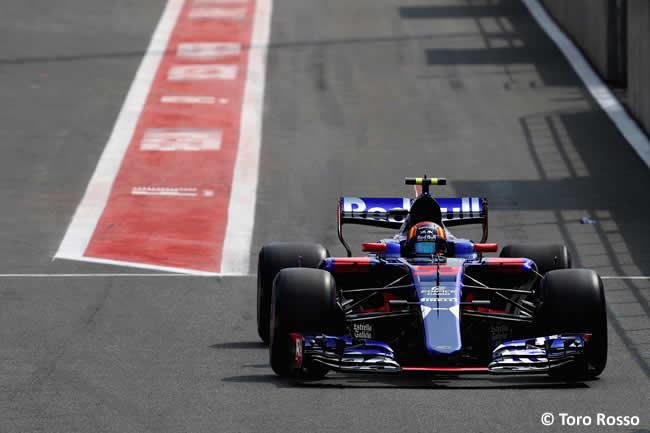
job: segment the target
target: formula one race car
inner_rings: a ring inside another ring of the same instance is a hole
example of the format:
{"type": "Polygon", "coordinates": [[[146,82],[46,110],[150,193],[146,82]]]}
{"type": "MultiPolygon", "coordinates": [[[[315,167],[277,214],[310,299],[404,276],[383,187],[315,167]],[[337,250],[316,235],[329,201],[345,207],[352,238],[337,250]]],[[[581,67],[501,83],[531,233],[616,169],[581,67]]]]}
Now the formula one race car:
{"type": "Polygon", "coordinates": [[[605,369],[607,354],[607,330],[605,302],[602,281],[593,270],[571,268],[570,254],[565,245],[510,245],[503,248],[498,257],[483,257],[484,252],[497,252],[497,244],[487,244],[488,203],[485,198],[432,198],[429,186],[446,184],[446,179],[425,178],[406,178],[406,185],[420,185],[421,193],[415,198],[340,198],[338,212],[338,235],[349,257],[332,257],[322,245],[302,243],[274,243],[264,246],[259,253],[257,307],[258,331],[263,341],[269,344],[271,368],[280,376],[322,377],[330,370],[346,372],[395,372],[418,371],[441,372],[545,373],[557,377],[586,379],[596,377],[605,369]],[[358,224],[399,229],[395,237],[362,245],[367,256],[353,258],[342,232],[343,224],[358,224]],[[483,236],[479,243],[453,236],[447,228],[466,224],[481,224],[483,236]]]}

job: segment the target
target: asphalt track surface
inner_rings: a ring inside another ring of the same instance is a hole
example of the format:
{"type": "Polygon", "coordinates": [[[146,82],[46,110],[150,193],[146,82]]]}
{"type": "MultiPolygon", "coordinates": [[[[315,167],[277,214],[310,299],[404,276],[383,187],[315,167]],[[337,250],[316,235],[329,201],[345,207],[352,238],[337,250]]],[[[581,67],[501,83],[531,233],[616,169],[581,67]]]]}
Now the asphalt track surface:
{"type": "MultiPolygon", "coordinates": [[[[519,2],[419,2],[403,0],[275,0],[272,20],[263,137],[251,274],[257,249],[271,240],[311,240],[325,243],[334,255],[344,253],[335,236],[337,196],[409,195],[412,191],[401,184],[403,175],[447,175],[451,183],[439,195],[484,195],[490,199],[490,240],[498,242],[566,241],[578,266],[594,268],[603,275],[650,275],[649,171],[582,87],[574,72],[519,2]],[[580,217],[595,219],[595,225],[581,225],[580,217]]],[[[650,340],[648,280],[605,280],[609,317],[610,361],[600,380],[574,383],[554,382],[545,377],[391,377],[335,375],[321,382],[299,383],[276,379],[267,364],[267,351],[258,341],[255,324],[255,277],[206,278],[169,276],[5,277],[0,277],[0,432],[141,432],[405,431],[641,431],[648,428],[650,340]],[[538,420],[542,413],[640,415],[638,427],[543,427],[538,420]]],[[[51,260],[93,171],[163,7],[164,1],[6,0],[0,13],[0,132],[0,274],[142,272],[134,269],[51,260]]],[[[348,242],[358,246],[365,232],[352,228],[348,242]]]]}

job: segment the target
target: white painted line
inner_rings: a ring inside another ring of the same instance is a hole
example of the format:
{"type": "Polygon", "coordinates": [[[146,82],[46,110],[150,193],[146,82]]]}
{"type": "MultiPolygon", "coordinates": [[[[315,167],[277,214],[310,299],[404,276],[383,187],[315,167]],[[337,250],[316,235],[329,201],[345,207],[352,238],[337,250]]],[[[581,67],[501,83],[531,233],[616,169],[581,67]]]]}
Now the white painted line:
{"type": "Polygon", "coordinates": [[[193,197],[198,196],[199,193],[197,188],[185,188],[163,187],[133,187],[131,193],[133,195],[139,195],[162,196],[189,196],[193,197]]]}
{"type": "MultiPolygon", "coordinates": [[[[18,278],[22,277],[29,278],[62,277],[171,277],[214,277],[231,276],[254,277],[254,274],[226,273],[211,273],[207,272],[199,273],[193,273],[198,271],[191,273],[185,269],[179,269],[179,272],[183,270],[184,273],[173,273],[173,270],[178,268],[157,266],[141,265],[140,268],[163,269],[169,269],[171,273],[102,273],[58,274],[0,274],[0,278],[18,278]]],[[[650,276],[601,276],[601,279],[644,280],[650,280],[650,276]]],[[[83,258],[87,261],[114,264],[124,264],[130,266],[134,266],[134,264],[129,262],[115,261],[99,259],[89,259],[83,258]]]]}
{"type": "Polygon", "coordinates": [[[630,117],[608,87],[602,81],[572,42],[563,32],[540,4],[538,0],[523,0],[530,13],[563,53],[592,96],[615,124],[619,130],[646,165],[650,168],[650,141],[648,137],[630,117]]]}
{"type": "Polygon", "coordinates": [[[237,77],[238,69],[237,65],[221,64],[195,64],[191,65],[175,65],[170,68],[168,72],[168,81],[194,81],[217,80],[233,80],[237,77]]]}
{"type": "Polygon", "coordinates": [[[213,274],[194,275],[190,274],[172,273],[94,273],[81,273],[77,274],[0,274],[0,278],[71,278],[116,277],[206,277],[211,278],[228,276],[254,277],[256,275],[235,275],[213,274]]]}
{"type": "Polygon", "coordinates": [[[108,142],[103,152],[83,197],[74,215],[55,256],[61,258],[81,259],[107,202],[113,183],[133,134],[147,97],[154,77],[161,60],[165,54],[168,40],[185,0],[168,0],[160,20],[157,26],[122,107],[108,142]]]}
{"type": "Polygon", "coordinates": [[[188,59],[211,60],[222,59],[226,57],[239,56],[241,52],[241,44],[236,42],[190,42],[188,43],[179,43],[177,50],[177,58],[182,59],[188,59]]]}
{"type": "Polygon", "coordinates": [[[611,279],[630,280],[650,280],[650,276],[601,276],[601,279],[611,279]]]}
{"type": "Polygon", "coordinates": [[[228,212],[228,220],[222,255],[221,269],[222,273],[248,274],[250,252],[254,222],[260,151],[261,143],[262,121],[267,54],[272,6],[272,0],[257,0],[254,21],[254,28],[250,45],[248,65],[240,130],[240,136],[228,212]]]}
{"type": "Polygon", "coordinates": [[[140,143],[140,151],[161,151],[165,152],[176,151],[219,151],[221,148],[223,132],[219,129],[176,128],[158,128],[145,130],[144,135],[140,143]]]}
{"type": "Polygon", "coordinates": [[[248,3],[248,0],[193,0],[192,5],[197,6],[207,5],[226,4],[232,4],[236,3],[241,4],[248,3]]]}
{"type": "Polygon", "coordinates": [[[214,104],[216,101],[216,97],[210,96],[176,96],[168,95],[161,98],[161,103],[174,103],[185,104],[183,103],[192,104],[214,104]]]}
{"type": "Polygon", "coordinates": [[[224,273],[216,273],[173,267],[162,266],[131,262],[106,259],[102,259],[80,256],[82,257],[74,256],[70,257],[57,255],[55,259],[64,259],[87,262],[131,267],[176,273],[182,273],[190,275],[219,276],[219,275],[224,276],[224,273]]]}
{"type": "Polygon", "coordinates": [[[247,8],[221,8],[199,7],[195,7],[190,10],[188,17],[191,19],[234,19],[238,20],[242,19],[246,16],[247,8]]]}

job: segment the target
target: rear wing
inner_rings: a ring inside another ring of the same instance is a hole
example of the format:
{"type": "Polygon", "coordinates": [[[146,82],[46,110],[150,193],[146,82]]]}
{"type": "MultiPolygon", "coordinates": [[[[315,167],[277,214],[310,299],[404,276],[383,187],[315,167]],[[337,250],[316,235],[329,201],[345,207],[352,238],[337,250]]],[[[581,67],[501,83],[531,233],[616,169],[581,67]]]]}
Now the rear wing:
{"type": "MultiPolygon", "coordinates": [[[[399,229],[403,223],[414,199],[406,198],[355,197],[340,197],[338,205],[338,235],[349,256],[351,256],[351,250],[343,238],[342,229],[343,224],[354,224],[399,229]]],[[[488,204],[486,198],[472,197],[455,197],[451,198],[434,198],[440,207],[443,225],[447,227],[474,224],[481,224],[483,229],[481,243],[486,243],[488,234],[488,204]]]]}

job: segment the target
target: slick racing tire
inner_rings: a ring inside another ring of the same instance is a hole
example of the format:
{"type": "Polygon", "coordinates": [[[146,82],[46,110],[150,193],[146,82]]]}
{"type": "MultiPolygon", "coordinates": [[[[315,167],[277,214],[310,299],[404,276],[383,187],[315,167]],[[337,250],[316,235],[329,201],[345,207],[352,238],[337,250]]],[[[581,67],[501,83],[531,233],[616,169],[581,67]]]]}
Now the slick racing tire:
{"type": "Polygon", "coordinates": [[[273,284],[270,328],[270,342],[269,349],[271,366],[275,373],[281,376],[289,376],[302,375],[310,377],[323,377],[327,372],[328,368],[315,364],[310,364],[306,359],[302,372],[292,370],[292,363],[289,333],[298,333],[310,335],[331,334],[336,333],[336,284],[332,275],[328,272],[320,269],[298,268],[288,268],[280,271],[273,284]]]}
{"type": "Polygon", "coordinates": [[[571,268],[571,256],[566,246],[560,244],[538,245],[520,245],[516,244],[506,246],[501,250],[500,257],[507,258],[527,258],[536,263],[538,272],[543,275],[549,271],[559,269],[566,269],[571,268]]]}
{"type": "Polygon", "coordinates": [[[263,342],[269,344],[269,327],[272,285],[275,277],[281,269],[292,267],[316,268],[324,258],[329,257],[329,252],[321,244],[303,243],[273,243],[263,247],[259,252],[257,282],[257,321],[258,333],[263,342]]]}
{"type": "Polygon", "coordinates": [[[606,305],[602,281],[595,271],[584,269],[566,269],[548,272],[543,278],[541,292],[541,303],[536,316],[536,327],[540,336],[545,336],[562,333],[591,333],[592,335],[585,347],[585,364],[570,368],[551,371],[550,375],[576,379],[589,379],[598,376],[606,366],[607,356],[607,324],[606,305]]]}

